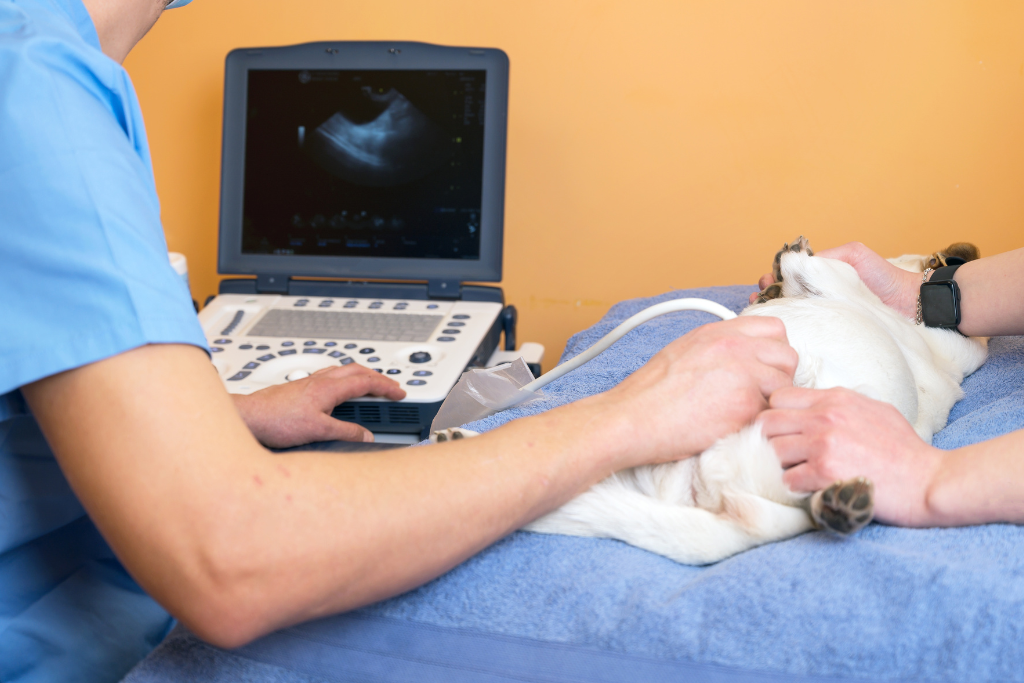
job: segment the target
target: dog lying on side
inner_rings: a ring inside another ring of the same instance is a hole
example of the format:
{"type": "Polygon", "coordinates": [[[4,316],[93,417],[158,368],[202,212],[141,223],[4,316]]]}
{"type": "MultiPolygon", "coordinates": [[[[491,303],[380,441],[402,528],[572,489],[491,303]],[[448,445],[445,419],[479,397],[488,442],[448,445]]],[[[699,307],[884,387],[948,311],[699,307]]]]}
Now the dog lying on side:
{"type": "MultiPolygon", "coordinates": [[[[786,539],[817,527],[852,534],[870,522],[873,512],[873,485],[864,478],[841,481],[811,495],[791,492],[782,481],[782,469],[771,446],[756,423],[721,439],[701,455],[678,462],[633,468],[615,473],[568,503],[525,527],[529,531],[618,539],[685,564],[709,564],[762,544],[786,539]]],[[[776,281],[740,314],[772,316],[784,320],[789,340],[800,357],[794,380],[795,386],[823,389],[841,386],[894,405],[927,443],[945,424],[950,409],[963,394],[959,383],[982,364],[987,356],[986,340],[963,337],[955,331],[917,326],[886,306],[861,281],[855,270],[845,262],[815,257],[803,236],[777,253],[773,270],[776,281]]],[[[978,257],[977,248],[962,243],[930,256],[904,256],[892,261],[906,270],[921,272],[953,255],[968,261],[978,257]]],[[[435,441],[476,435],[469,430],[453,429],[433,434],[435,441]]]]}

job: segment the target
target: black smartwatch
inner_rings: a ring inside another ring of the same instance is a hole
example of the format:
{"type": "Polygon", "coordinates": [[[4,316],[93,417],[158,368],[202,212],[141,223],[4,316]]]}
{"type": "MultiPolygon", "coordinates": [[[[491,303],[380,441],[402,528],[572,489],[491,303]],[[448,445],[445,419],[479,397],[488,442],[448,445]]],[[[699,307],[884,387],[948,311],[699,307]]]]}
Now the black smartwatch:
{"type": "Polygon", "coordinates": [[[952,329],[959,332],[958,327],[961,321],[960,302],[961,298],[959,286],[953,278],[954,273],[961,264],[943,266],[935,270],[930,280],[921,284],[920,291],[920,310],[921,318],[925,326],[952,329]]]}

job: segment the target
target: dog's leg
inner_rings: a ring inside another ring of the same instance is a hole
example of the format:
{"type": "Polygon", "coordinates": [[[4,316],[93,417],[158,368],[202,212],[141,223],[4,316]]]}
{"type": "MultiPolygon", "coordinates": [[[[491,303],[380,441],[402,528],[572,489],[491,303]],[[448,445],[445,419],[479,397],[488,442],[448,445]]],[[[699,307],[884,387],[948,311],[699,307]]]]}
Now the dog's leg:
{"type": "Polygon", "coordinates": [[[862,477],[836,482],[827,488],[816,492],[804,501],[808,512],[818,527],[843,535],[853,534],[869,524],[873,517],[873,506],[874,488],[872,482],[862,477]]]}
{"type": "Polygon", "coordinates": [[[437,431],[430,434],[430,441],[434,443],[439,443],[466,438],[471,438],[480,434],[472,430],[461,428],[451,428],[437,431]]]}
{"type": "MultiPolygon", "coordinates": [[[[602,482],[556,510],[526,526],[525,530],[534,532],[616,539],[682,563],[695,565],[713,563],[764,542],[755,539],[736,521],[700,508],[671,504],[625,487],[609,486],[602,482]]],[[[803,511],[793,510],[806,520],[803,511]]]]}
{"type": "Polygon", "coordinates": [[[774,258],[772,271],[774,283],[760,292],[758,296],[757,303],[764,303],[770,300],[782,297],[782,286],[783,276],[781,270],[781,258],[784,253],[791,252],[797,253],[804,252],[813,257],[813,252],[809,245],[809,242],[801,235],[796,239],[792,245],[785,243],[782,249],[777,252],[774,258]]]}
{"type": "Polygon", "coordinates": [[[958,242],[950,245],[943,250],[934,253],[925,260],[925,267],[936,269],[947,265],[947,258],[952,257],[958,258],[965,262],[976,260],[980,258],[980,250],[975,245],[965,242],[958,242]]]}
{"type": "Polygon", "coordinates": [[[803,509],[780,504],[751,494],[726,494],[723,512],[717,513],[701,508],[670,503],[605,480],[560,508],[526,526],[525,530],[534,532],[617,539],[684,564],[699,565],[712,563],[769,542],[787,539],[812,529],[813,525],[803,509]]]}

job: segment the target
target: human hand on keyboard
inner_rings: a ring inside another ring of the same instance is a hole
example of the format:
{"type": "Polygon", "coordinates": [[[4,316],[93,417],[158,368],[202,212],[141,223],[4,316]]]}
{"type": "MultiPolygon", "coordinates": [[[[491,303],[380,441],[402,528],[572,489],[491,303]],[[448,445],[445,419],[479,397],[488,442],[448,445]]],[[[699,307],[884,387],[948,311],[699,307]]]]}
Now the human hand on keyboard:
{"type": "Polygon", "coordinates": [[[373,434],[364,427],[332,418],[330,413],[338,405],[352,398],[370,395],[399,400],[407,395],[397,382],[358,364],[322,369],[305,378],[269,387],[248,395],[232,395],[236,406],[246,424],[259,441],[268,447],[284,448],[319,441],[335,440],[373,442],[373,434]]]}

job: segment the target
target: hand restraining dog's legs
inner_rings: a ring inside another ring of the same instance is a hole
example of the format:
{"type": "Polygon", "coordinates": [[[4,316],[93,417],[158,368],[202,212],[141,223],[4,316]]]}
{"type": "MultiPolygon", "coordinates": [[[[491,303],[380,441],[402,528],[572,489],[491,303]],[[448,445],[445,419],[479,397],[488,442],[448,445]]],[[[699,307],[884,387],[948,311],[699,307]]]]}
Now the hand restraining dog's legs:
{"type": "MultiPolygon", "coordinates": [[[[869,523],[873,516],[873,504],[874,488],[871,482],[863,478],[837,482],[805,499],[803,505],[817,527],[825,529],[841,534],[851,534],[858,531],[869,523]]],[[[801,236],[791,245],[786,243],[776,255],[773,264],[773,275],[775,283],[760,293],[757,303],[764,303],[772,299],[781,297],[783,277],[781,267],[782,256],[788,252],[798,253],[803,252],[812,257],[813,252],[805,238],[801,236]]],[[[806,292],[821,294],[807,287],[801,278],[808,275],[806,266],[802,275],[798,272],[795,282],[806,292]]],[[[809,260],[806,265],[812,265],[809,260]]]]}

